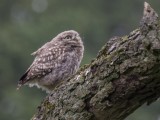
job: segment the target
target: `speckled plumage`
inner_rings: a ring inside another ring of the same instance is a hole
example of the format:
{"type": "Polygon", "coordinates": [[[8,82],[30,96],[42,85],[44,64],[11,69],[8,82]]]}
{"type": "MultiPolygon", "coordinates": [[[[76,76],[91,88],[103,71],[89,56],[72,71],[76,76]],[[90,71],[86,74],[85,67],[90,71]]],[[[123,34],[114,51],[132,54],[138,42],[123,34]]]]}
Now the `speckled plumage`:
{"type": "Polygon", "coordinates": [[[65,31],[59,34],[49,42],[48,42],[36,51],[31,54],[35,56],[35,57],[34,61],[25,73],[20,79],[18,83],[18,88],[23,85],[27,85],[32,86],[36,85],[38,88],[42,88],[48,92],[52,90],[62,81],[67,79],[73,75],[74,74],[75,74],[78,69],[83,56],[84,48],[83,43],[79,35],[76,31],[72,30],[68,30],[70,31],[65,31]]]}

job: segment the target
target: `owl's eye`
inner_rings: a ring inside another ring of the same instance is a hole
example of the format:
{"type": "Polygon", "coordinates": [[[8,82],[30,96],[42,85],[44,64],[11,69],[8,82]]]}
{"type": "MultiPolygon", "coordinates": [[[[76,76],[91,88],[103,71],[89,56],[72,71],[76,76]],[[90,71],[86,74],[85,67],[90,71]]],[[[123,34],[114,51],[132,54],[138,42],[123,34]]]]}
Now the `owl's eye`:
{"type": "Polygon", "coordinates": [[[65,39],[71,39],[73,37],[69,35],[68,35],[63,38],[65,39]]]}

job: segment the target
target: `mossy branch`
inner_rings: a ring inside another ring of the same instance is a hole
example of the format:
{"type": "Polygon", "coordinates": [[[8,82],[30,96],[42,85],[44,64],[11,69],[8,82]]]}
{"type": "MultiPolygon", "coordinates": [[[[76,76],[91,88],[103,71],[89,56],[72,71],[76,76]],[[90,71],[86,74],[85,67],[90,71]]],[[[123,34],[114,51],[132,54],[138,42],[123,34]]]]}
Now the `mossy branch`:
{"type": "Polygon", "coordinates": [[[149,104],[155,101],[160,95],[160,31],[159,27],[160,25],[157,13],[151,8],[149,4],[145,2],[144,7],[144,12],[143,17],[140,23],[140,27],[132,32],[128,35],[121,37],[114,37],[109,40],[102,48],[95,59],[88,65],[82,68],[72,79],[68,80],[55,89],[52,93],[47,96],[37,110],[37,113],[33,116],[32,120],[123,120],[130,114],[139,107],[145,103],[149,104]]]}

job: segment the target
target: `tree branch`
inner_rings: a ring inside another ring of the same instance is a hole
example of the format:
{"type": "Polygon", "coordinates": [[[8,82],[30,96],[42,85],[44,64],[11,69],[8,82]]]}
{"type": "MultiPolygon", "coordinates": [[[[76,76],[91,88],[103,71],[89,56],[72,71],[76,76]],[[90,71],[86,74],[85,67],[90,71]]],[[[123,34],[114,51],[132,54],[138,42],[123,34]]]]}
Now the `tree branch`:
{"type": "Polygon", "coordinates": [[[38,108],[37,113],[33,116],[32,120],[122,120],[130,114],[139,107],[145,103],[149,104],[155,101],[160,95],[160,76],[160,33],[158,17],[157,13],[151,8],[149,4],[145,2],[144,7],[144,12],[143,17],[140,23],[140,27],[129,34],[129,35],[121,37],[114,37],[109,40],[106,44],[100,51],[97,56],[90,64],[83,67],[79,71],[72,79],[68,80],[55,89],[51,94],[46,97],[42,103],[38,108]]]}

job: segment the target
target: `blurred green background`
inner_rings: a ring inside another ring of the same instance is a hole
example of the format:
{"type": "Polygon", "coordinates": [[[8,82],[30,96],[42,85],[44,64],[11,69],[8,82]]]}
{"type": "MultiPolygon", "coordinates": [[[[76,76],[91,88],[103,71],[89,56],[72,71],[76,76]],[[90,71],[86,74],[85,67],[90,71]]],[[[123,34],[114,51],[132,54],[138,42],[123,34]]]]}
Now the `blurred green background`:
{"type": "MultiPolygon", "coordinates": [[[[20,77],[25,71],[29,66],[33,60],[33,57],[29,55],[38,48],[42,46],[45,42],[50,41],[54,36],[63,31],[71,29],[78,31],[83,39],[85,47],[85,51],[84,58],[82,62],[82,65],[90,62],[96,55],[101,46],[105,44],[110,37],[117,36],[122,36],[130,32],[139,26],[139,22],[142,16],[143,10],[143,0],[78,0],[0,0],[0,69],[0,120],[28,120],[32,117],[35,112],[37,107],[41,102],[46,95],[46,93],[36,88],[29,88],[25,86],[18,91],[16,89],[17,82],[20,77]]],[[[125,120],[160,120],[160,105],[158,101],[149,106],[145,105],[137,110],[125,120]]],[[[155,10],[160,14],[160,0],[145,0],[150,3],[155,10]]]]}

